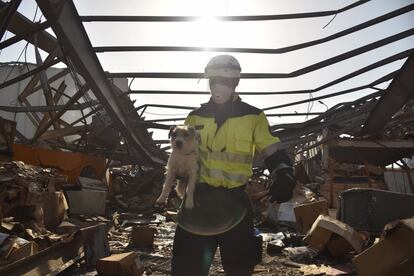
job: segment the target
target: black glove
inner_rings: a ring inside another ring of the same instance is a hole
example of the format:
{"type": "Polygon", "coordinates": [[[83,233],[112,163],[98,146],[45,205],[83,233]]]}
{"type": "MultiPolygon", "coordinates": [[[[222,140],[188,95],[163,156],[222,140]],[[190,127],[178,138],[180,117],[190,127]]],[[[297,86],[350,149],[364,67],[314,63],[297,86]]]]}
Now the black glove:
{"type": "Polygon", "coordinates": [[[280,203],[288,201],[292,198],[293,194],[293,190],[296,184],[296,180],[293,174],[293,168],[282,168],[272,173],[272,179],[273,181],[269,191],[270,202],[278,201],[276,202],[280,203]]]}
{"type": "Polygon", "coordinates": [[[296,184],[296,180],[293,174],[293,170],[291,161],[285,150],[278,150],[278,151],[267,157],[264,162],[270,172],[272,172],[272,178],[273,182],[271,187],[269,191],[270,201],[272,202],[276,201],[279,203],[285,202],[291,199],[293,194],[293,190],[296,184]]]}

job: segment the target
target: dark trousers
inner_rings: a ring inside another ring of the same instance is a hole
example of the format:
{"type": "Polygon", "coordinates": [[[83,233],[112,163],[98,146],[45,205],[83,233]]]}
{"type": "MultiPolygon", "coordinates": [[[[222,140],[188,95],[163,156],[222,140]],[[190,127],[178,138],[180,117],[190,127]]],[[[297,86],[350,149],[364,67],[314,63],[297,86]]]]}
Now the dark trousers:
{"type": "Polygon", "coordinates": [[[203,276],[207,275],[216,251],[219,246],[223,268],[227,276],[248,276],[252,275],[254,267],[258,262],[258,248],[253,235],[253,217],[250,203],[244,191],[241,191],[243,200],[246,206],[247,212],[243,219],[235,226],[229,230],[220,234],[208,236],[191,233],[178,226],[175,233],[173,248],[172,271],[172,276],[203,276]]]}

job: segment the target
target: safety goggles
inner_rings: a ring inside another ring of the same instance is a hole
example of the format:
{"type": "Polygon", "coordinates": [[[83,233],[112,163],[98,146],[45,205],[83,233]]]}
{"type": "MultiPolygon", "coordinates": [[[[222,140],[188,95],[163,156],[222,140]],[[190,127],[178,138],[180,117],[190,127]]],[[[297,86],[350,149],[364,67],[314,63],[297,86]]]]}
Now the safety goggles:
{"type": "Polygon", "coordinates": [[[224,85],[230,87],[236,87],[236,85],[237,79],[233,78],[215,77],[211,78],[209,80],[210,87],[216,84],[224,85]]]}

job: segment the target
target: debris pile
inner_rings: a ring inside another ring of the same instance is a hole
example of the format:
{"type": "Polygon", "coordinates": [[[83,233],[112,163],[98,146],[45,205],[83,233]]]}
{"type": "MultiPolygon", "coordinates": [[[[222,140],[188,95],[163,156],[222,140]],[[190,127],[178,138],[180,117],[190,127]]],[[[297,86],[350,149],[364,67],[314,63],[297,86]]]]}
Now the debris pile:
{"type": "MultiPolygon", "coordinates": [[[[64,270],[74,274],[103,273],[110,275],[129,273],[133,275],[170,275],[173,238],[176,225],[173,219],[180,201],[172,191],[166,210],[154,209],[154,203],[160,191],[164,177],[164,168],[119,167],[111,169],[112,181],[107,184],[99,180],[79,176],[74,185],[68,185],[65,177],[53,169],[30,166],[20,162],[2,162],[0,167],[1,211],[0,250],[0,273],[17,274],[40,271],[44,274],[60,272],[64,270]]],[[[270,203],[267,196],[271,181],[266,171],[257,169],[247,185],[246,189],[254,207],[256,234],[262,236],[262,262],[255,267],[255,275],[365,275],[377,275],[391,273],[399,275],[409,275],[407,271],[412,271],[414,262],[412,244],[414,240],[414,195],[367,188],[349,189],[340,193],[337,200],[339,209],[330,208],[329,201],[318,192],[317,184],[297,186],[291,201],[282,204],[270,203]],[[379,257],[389,253],[393,256],[378,265],[372,265],[379,257]],[[387,205],[400,207],[387,209],[387,205]]],[[[218,250],[210,270],[211,276],[224,274],[218,250]]]]}
{"type": "Polygon", "coordinates": [[[0,252],[1,264],[4,265],[32,255],[50,246],[54,243],[62,240],[68,237],[68,234],[62,235],[54,232],[66,217],[67,206],[64,194],[61,190],[66,185],[66,177],[57,172],[55,169],[43,168],[27,165],[22,162],[6,162],[4,161],[0,163],[0,216],[1,220],[0,235],[0,252]]]}
{"type": "Polygon", "coordinates": [[[125,167],[115,168],[111,169],[112,181],[112,190],[114,202],[118,208],[142,213],[153,212],[153,206],[161,191],[164,178],[165,169],[164,167],[154,168],[141,168],[137,167],[133,168],[125,167]]]}
{"type": "Polygon", "coordinates": [[[46,169],[28,165],[21,162],[0,162],[0,217],[3,218],[11,216],[21,219],[22,224],[27,221],[25,219],[30,218],[34,226],[37,230],[44,228],[52,229],[61,223],[64,217],[67,206],[61,191],[66,182],[66,176],[61,175],[54,169],[46,168],[46,169]],[[57,208],[50,210],[54,207],[61,207],[58,203],[63,203],[63,208],[57,208]],[[53,206],[54,203],[60,206],[53,206]]]}

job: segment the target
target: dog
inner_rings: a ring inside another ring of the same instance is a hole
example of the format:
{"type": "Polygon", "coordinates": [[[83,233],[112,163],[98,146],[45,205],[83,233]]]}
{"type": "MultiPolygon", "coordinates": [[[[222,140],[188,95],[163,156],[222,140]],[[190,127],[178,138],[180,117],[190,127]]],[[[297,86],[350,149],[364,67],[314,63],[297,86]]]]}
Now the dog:
{"type": "Polygon", "coordinates": [[[199,152],[198,151],[199,136],[196,130],[193,126],[188,126],[180,125],[171,127],[168,136],[170,139],[172,151],[167,164],[165,181],[163,185],[162,191],[156,202],[157,205],[164,205],[175,181],[175,180],[179,180],[176,189],[177,193],[180,197],[185,199],[185,208],[192,209],[194,205],[194,197],[193,197],[199,168],[198,163],[199,152]]]}

